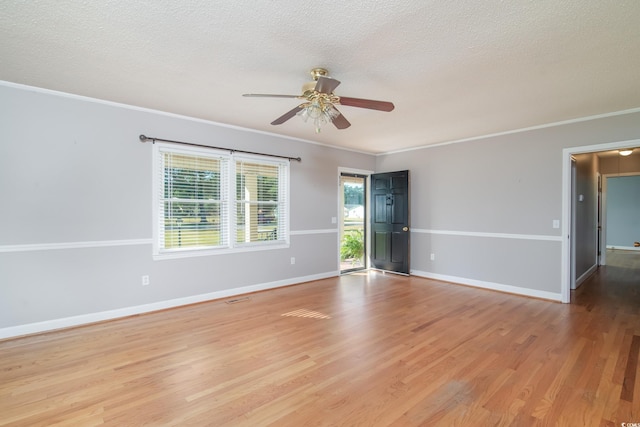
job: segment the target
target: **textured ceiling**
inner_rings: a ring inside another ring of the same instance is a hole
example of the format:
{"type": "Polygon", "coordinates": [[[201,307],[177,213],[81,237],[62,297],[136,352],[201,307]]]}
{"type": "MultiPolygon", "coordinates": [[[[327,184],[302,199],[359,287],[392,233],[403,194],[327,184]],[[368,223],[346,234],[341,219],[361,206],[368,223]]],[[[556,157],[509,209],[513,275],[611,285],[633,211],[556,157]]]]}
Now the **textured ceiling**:
{"type": "Polygon", "coordinates": [[[358,1],[258,0],[155,0],[143,1],[121,0],[3,0],[0,4],[0,80],[34,86],[138,106],[369,152],[378,153],[468,138],[640,107],[640,0],[569,0],[457,1],[393,0],[358,1]],[[328,126],[316,135],[312,124],[295,117],[279,127],[268,123],[298,104],[296,99],[244,98],[243,93],[299,94],[311,67],[328,67],[331,76],[343,82],[335,91],[336,95],[392,101],[397,108],[389,113],[344,106],[339,108],[353,125],[344,131],[328,126]]]}

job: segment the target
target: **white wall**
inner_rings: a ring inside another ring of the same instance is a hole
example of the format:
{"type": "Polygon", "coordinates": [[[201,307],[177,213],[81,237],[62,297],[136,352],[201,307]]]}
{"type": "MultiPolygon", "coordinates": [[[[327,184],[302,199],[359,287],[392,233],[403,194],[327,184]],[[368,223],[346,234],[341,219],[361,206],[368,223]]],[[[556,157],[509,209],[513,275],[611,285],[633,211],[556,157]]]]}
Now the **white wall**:
{"type": "Polygon", "coordinates": [[[373,170],[375,163],[373,156],[190,119],[8,84],[0,84],[0,191],[3,207],[0,211],[0,337],[22,334],[212,298],[338,274],[337,226],[330,221],[337,216],[338,167],[373,170]],[[158,261],[152,261],[151,193],[152,183],[152,145],[138,141],[139,134],[157,137],[303,158],[301,163],[291,162],[291,247],[286,249],[158,261]],[[141,275],[150,275],[151,285],[142,287],[141,275]],[[296,258],[295,266],[290,264],[291,256],[296,258]]]}
{"type": "Polygon", "coordinates": [[[560,300],[563,275],[562,254],[563,230],[553,228],[553,220],[562,220],[563,149],[631,140],[640,138],[640,112],[626,113],[476,139],[469,141],[378,156],[376,167],[377,172],[409,169],[411,174],[411,226],[412,230],[411,269],[414,274],[454,281],[471,285],[560,300]]]}

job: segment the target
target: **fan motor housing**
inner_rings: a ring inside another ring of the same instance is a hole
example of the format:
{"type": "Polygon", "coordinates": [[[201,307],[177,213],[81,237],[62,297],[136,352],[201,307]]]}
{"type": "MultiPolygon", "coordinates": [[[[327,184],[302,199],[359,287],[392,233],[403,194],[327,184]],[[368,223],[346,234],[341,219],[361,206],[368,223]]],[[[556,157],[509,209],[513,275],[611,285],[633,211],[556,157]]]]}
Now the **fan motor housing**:
{"type": "Polygon", "coordinates": [[[328,77],[328,70],[324,68],[314,68],[310,71],[313,81],[303,84],[302,88],[302,92],[305,97],[307,94],[314,91],[319,77],[328,77]]]}
{"type": "Polygon", "coordinates": [[[313,68],[310,72],[315,82],[316,81],[317,81],[320,76],[327,77],[328,77],[328,70],[323,68],[313,68]]]}

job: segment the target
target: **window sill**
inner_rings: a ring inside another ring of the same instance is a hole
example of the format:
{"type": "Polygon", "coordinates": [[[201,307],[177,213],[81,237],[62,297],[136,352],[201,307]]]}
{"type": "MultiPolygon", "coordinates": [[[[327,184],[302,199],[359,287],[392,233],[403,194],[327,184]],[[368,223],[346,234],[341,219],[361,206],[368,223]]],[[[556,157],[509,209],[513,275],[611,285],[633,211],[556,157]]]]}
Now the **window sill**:
{"type": "Polygon", "coordinates": [[[285,242],[262,243],[252,244],[245,244],[232,248],[226,248],[212,249],[208,248],[196,249],[188,249],[160,252],[155,252],[153,255],[153,260],[163,260],[185,258],[231,254],[235,254],[258,251],[282,249],[286,249],[290,247],[289,241],[285,242]]]}

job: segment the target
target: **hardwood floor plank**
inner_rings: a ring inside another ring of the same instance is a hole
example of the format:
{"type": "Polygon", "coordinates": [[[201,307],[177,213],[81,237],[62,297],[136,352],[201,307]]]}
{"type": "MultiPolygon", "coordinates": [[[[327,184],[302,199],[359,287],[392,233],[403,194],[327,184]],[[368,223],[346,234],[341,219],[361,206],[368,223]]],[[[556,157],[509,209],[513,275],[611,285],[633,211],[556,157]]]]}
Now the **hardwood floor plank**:
{"type": "Polygon", "coordinates": [[[636,377],[636,373],[638,365],[638,358],[640,350],[640,336],[634,335],[631,342],[629,353],[627,357],[627,360],[620,399],[629,402],[633,402],[634,392],[636,377]]]}

